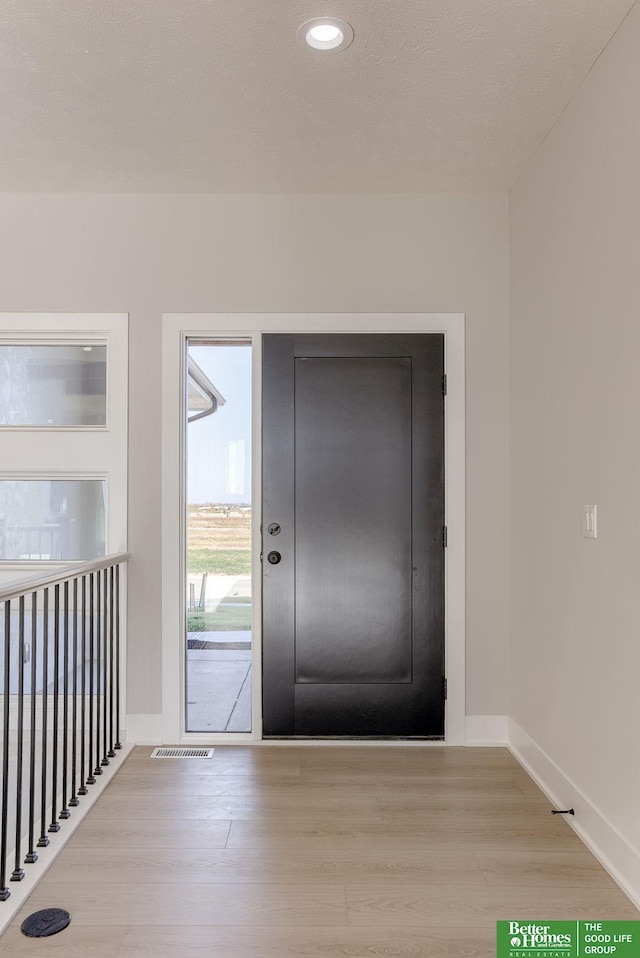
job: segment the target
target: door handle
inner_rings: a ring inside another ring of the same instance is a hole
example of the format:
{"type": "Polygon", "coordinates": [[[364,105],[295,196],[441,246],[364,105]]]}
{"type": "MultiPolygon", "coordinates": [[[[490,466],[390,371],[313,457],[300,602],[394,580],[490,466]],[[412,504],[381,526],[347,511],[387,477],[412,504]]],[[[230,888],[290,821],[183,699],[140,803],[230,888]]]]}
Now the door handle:
{"type": "Polygon", "coordinates": [[[267,560],[270,564],[275,565],[281,562],[281,554],[276,551],[270,551],[267,556],[267,560]]]}

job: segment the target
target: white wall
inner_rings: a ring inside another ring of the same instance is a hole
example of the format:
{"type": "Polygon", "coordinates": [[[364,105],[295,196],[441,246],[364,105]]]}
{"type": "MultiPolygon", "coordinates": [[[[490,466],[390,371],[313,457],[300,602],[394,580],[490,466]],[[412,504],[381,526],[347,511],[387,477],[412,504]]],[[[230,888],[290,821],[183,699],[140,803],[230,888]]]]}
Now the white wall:
{"type": "MultiPolygon", "coordinates": [[[[636,6],[592,71],[513,192],[511,199],[512,635],[511,714],[524,732],[554,761],[563,773],[561,801],[576,802],[576,824],[599,814],[630,844],[640,849],[640,513],[637,506],[640,473],[640,6],[636,6]],[[599,534],[596,541],[581,538],[581,505],[598,505],[599,534]]],[[[640,900],[640,870],[637,866],[635,891],[640,900]]]]}
{"type": "Polygon", "coordinates": [[[508,532],[508,246],[506,196],[175,196],[6,194],[0,197],[0,310],[113,310],[130,312],[130,593],[129,712],[150,715],[161,710],[160,615],[160,383],[161,313],[176,311],[422,311],[465,312],[467,316],[467,536],[468,714],[506,714],[508,532]]]}

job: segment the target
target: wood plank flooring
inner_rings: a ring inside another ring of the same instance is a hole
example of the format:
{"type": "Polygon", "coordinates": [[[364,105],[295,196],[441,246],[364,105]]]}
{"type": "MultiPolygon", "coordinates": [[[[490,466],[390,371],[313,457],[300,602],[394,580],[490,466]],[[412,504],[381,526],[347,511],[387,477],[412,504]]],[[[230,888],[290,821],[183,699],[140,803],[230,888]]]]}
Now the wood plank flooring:
{"type": "Polygon", "coordinates": [[[149,760],[150,748],[136,748],[0,940],[0,958],[32,958],[45,955],[78,958],[347,958],[494,958],[496,919],[639,919],[640,915],[559,815],[551,816],[548,802],[506,749],[314,747],[217,748],[211,761],[149,760]],[[69,929],[49,940],[31,940],[18,930],[26,914],[48,906],[66,907],[73,917],[69,929]]]}

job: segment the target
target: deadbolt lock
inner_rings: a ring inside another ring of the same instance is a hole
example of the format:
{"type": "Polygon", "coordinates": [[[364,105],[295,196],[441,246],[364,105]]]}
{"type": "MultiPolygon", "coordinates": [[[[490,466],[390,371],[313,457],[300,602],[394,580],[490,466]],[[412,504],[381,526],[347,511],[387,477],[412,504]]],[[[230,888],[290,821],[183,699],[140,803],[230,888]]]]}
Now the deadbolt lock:
{"type": "Polygon", "coordinates": [[[281,526],[277,523],[270,523],[268,526],[268,530],[269,534],[273,536],[277,536],[281,531],[281,526]]]}

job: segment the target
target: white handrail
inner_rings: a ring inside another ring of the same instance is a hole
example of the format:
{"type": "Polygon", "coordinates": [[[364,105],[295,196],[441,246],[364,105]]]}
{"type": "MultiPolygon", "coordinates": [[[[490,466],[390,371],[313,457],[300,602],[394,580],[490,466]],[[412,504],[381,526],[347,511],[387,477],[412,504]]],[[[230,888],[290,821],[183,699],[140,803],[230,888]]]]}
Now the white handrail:
{"type": "Polygon", "coordinates": [[[0,603],[32,593],[36,591],[111,567],[128,561],[130,553],[124,552],[112,554],[92,561],[65,565],[56,572],[45,575],[28,577],[15,581],[10,585],[0,589],[0,603]]]}

